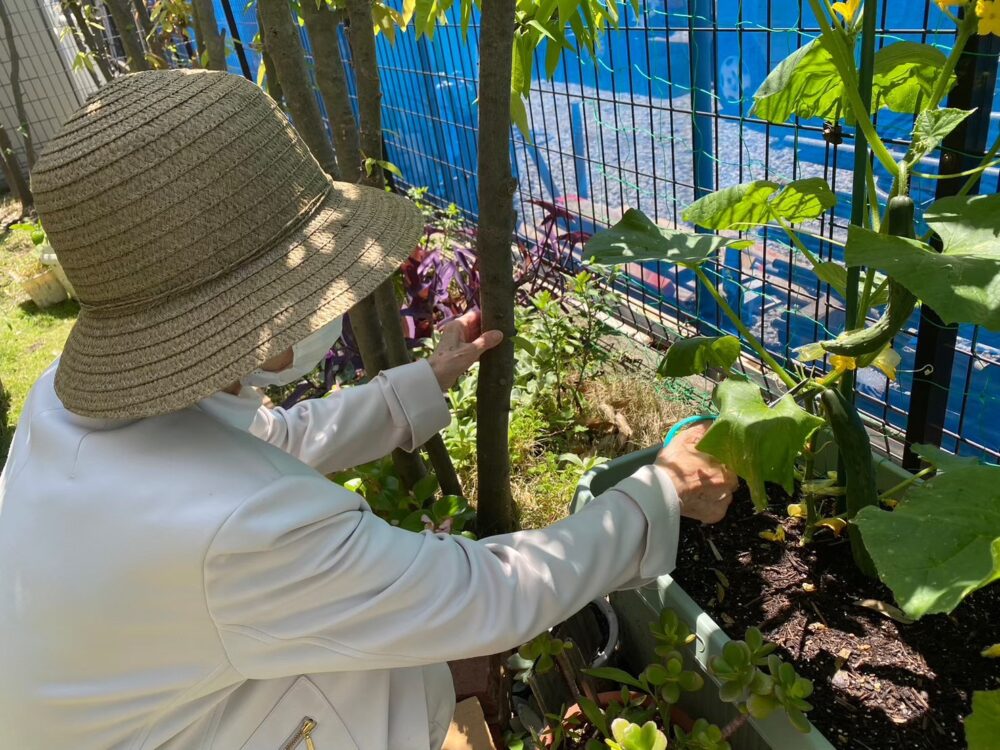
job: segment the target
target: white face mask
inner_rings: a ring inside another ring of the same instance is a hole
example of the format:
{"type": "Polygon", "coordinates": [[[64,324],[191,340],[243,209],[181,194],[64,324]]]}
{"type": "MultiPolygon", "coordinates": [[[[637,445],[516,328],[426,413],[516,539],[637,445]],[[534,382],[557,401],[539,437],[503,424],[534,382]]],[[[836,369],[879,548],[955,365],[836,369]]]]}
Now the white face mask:
{"type": "Polygon", "coordinates": [[[341,336],[343,323],[343,318],[337,318],[292,346],[293,354],[292,363],[285,369],[275,372],[256,370],[240,380],[241,385],[257,387],[284,386],[296,382],[312,371],[326,355],[341,336]]]}

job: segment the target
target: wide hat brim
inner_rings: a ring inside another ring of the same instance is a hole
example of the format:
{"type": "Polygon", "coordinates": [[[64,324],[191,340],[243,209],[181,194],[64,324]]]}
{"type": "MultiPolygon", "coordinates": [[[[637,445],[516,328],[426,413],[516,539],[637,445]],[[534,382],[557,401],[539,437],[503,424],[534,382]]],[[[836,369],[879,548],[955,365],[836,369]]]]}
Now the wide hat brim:
{"type": "Polygon", "coordinates": [[[83,309],[66,343],[56,375],[55,390],[66,408],[83,416],[113,419],[137,419],[171,412],[190,406],[239,380],[270,358],[347,311],[377,288],[411,254],[423,232],[423,219],[413,203],[406,198],[372,188],[332,181],[329,193],[302,224],[267,251],[217,278],[139,308],[124,310],[83,309]]]}

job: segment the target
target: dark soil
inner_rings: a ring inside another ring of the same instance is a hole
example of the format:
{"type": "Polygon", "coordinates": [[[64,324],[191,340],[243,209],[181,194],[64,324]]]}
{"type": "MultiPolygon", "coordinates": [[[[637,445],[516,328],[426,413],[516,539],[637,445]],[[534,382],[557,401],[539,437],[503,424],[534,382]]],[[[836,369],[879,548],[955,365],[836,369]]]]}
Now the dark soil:
{"type": "Polygon", "coordinates": [[[854,568],[846,537],[838,539],[825,529],[819,532],[810,546],[798,546],[804,522],[785,516],[786,499],[780,489],[773,494],[775,513],[750,514],[750,498],[737,496],[727,519],[714,527],[685,522],[682,528],[676,580],[732,637],[741,637],[748,626],[758,626],[815,686],[810,719],[835,746],[861,750],[948,750],[965,748],[963,718],[970,713],[972,691],[1000,688],[1000,664],[979,654],[984,648],[1000,642],[1000,585],[989,586],[968,597],[950,616],[930,615],[910,625],[855,604],[858,600],[875,599],[892,605],[892,593],[878,582],[866,578],[854,568]],[[787,537],[783,543],[764,541],[758,533],[775,530],[780,523],[787,537]]]}

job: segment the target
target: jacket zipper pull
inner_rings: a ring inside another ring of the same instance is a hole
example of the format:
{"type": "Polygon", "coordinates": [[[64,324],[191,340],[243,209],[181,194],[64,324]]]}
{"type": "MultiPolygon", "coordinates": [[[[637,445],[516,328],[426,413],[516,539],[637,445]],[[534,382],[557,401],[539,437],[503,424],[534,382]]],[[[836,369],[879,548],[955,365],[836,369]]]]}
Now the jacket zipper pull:
{"type": "Polygon", "coordinates": [[[303,718],[298,729],[296,731],[282,747],[281,750],[294,750],[300,746],[304,741],[306,750],[316,750],[311,735],[317,724],[315,720],[308,716],[303,718]]]}

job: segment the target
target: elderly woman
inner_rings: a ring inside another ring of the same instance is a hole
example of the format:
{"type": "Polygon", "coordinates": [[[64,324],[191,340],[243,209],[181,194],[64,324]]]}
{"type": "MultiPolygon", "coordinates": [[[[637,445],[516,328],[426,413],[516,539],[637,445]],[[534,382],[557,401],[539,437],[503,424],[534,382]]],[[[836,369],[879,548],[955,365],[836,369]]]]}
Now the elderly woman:
{"type": "Polygon", "coordinates": [[[724,515],[735,480],[730,472],[695,450],[696,430],[577,515],[545,529],[482,539],[404,531],[379,520],[361,497],[328,481],[323,475],[378,458],[398,447],[413,451],[450,421],[443,393],[501,334],[480,331],[471,315],[450,327],[432,358],[382,373],[367,384],[285,410],[264,408],[261,386],[292,382],[312,369],[340,335],[340,317],[391,274],[422,234],[421,216],[405,198],[328,179],[273,102],[250,82],[220,72],[158,71],[117,78],[68,121],[34,168],[33,183],[39,213],[81,301],[81,313],[58,363],[40,378],[29,396],[0,485],[0,747],[53,750],[172,748],[363,750],[437,750],[450,722],[455,699],[445,660],[502,652],[543,631],[608,591],[641,584],[673,569],[681,514],[712,523],[724,515]]]}

